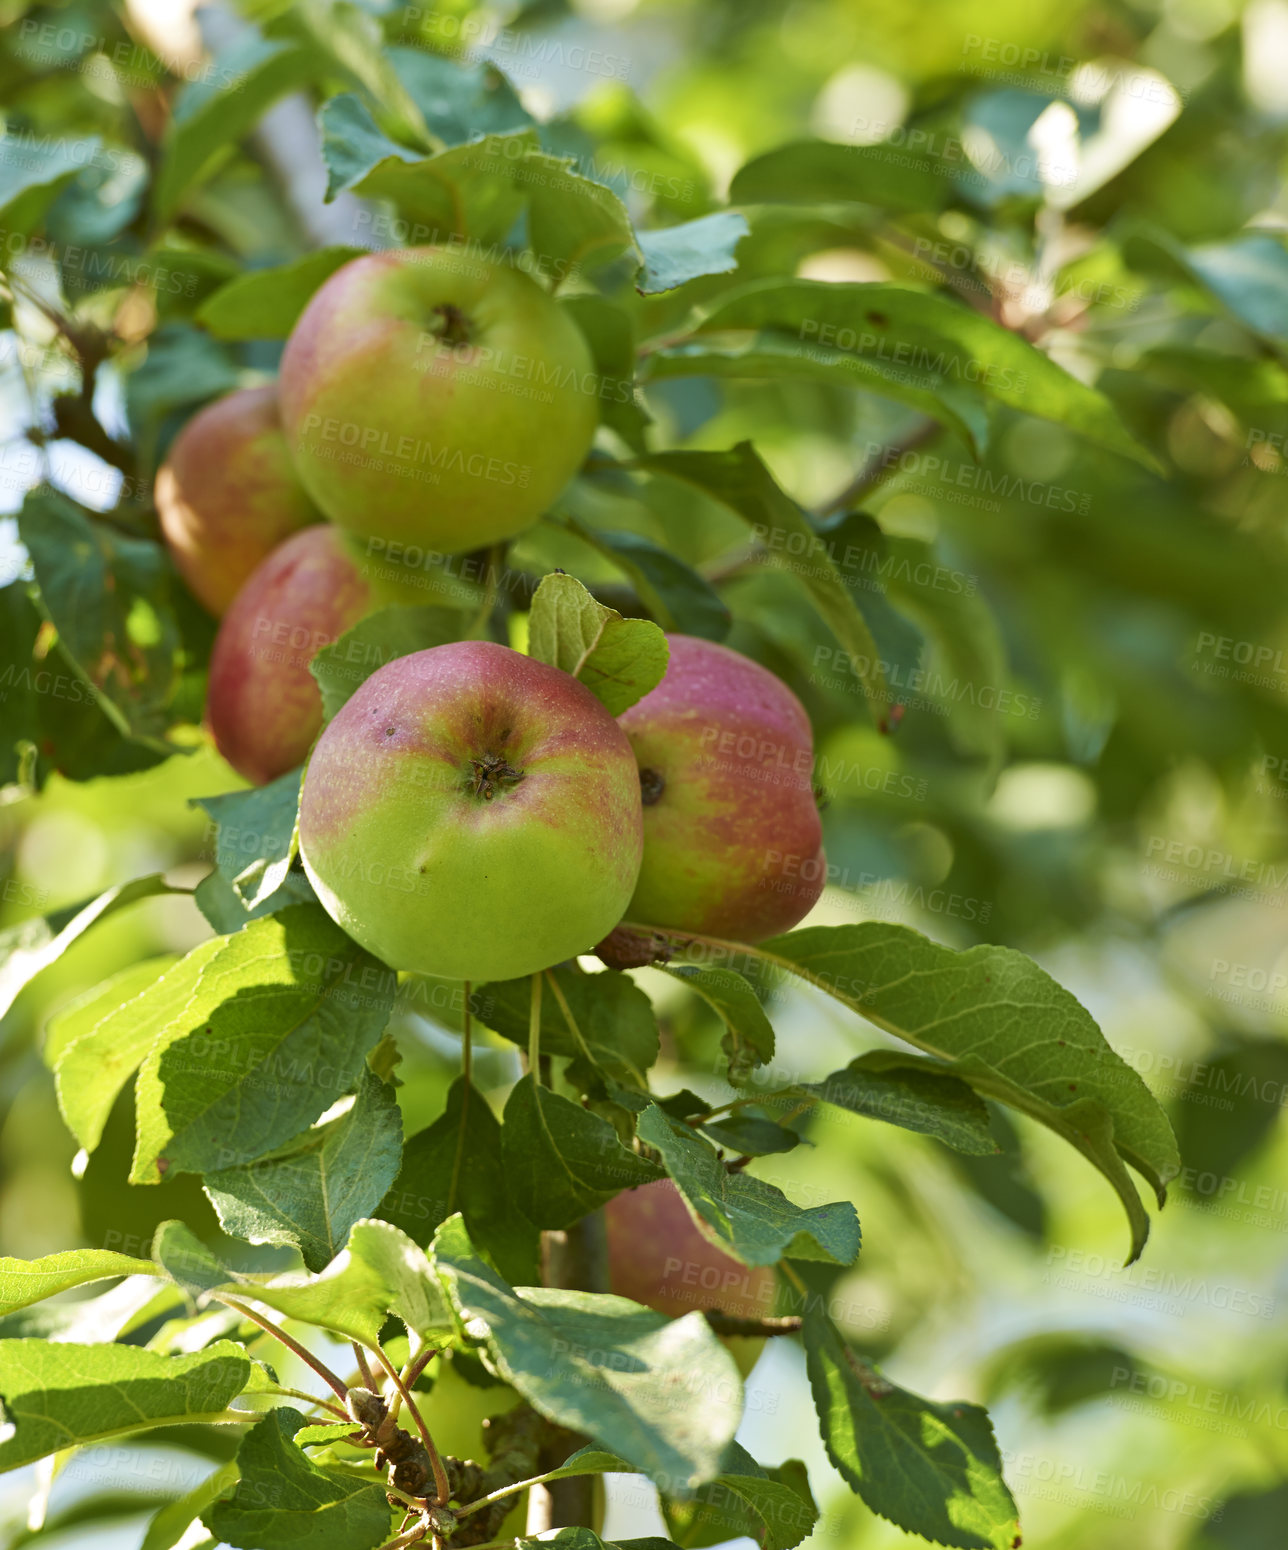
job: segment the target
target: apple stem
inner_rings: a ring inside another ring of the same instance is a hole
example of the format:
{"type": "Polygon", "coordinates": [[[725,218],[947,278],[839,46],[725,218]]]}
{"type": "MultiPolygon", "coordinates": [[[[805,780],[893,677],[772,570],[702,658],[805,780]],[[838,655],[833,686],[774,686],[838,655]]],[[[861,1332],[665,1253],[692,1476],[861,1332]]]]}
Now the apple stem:
{"type": "Polygon", "coordinates": [[[542,996],[542,973],[536,972],[531,975],[531,994],[528,1057],[529,1069],[536,1085],[541,1083],[540,1053],[541,1010],[542,996]]]}
{"type": "Polygon", "coordinates": [[[458,1129],[456,1146],[447,1200],[447,1211],[449,1215],[454,1212],[461,1171],[463,1164],[464,1148],[470,1097],[472,1088],[472,1026],[470,1008],[470,981],[463,981],[464,1003],[462,1030],[463,1037],[462,1052],[462,1076],[464,1084],[461,1115],[458,1129]]]}
{"type": "Polygon", "coordinates": [[[589,1063],[594,1063],[587,1045],[561,987],[552,971],[545,971],[553,994],[559,1006],[568,1028],[583,1054],[589,1063]]]}

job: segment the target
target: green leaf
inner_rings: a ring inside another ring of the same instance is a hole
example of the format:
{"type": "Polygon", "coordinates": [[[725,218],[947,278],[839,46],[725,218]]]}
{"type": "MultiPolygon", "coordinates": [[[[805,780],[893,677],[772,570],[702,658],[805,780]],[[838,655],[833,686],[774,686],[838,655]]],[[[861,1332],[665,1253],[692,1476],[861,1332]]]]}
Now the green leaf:
{"type": "Polygon", "coordinates": [[[636,286],[642,294],[651,295],[677,288],[693,278],[731,272],[737,268],[735,249],[750,230],[744,216],[734,211],[724,210],[670,227],[638,234],[638,244],[645,261],[636,286]]]}
{"type": "Polygon", "coordinates": [[[644,431],[650,419],[638,396],[635,381],[637,343],[633,319],[626,309],[595,293],[565,297],[560,304],[573,318],[590,348],[595,368],[601,423],[612,428],[632,450],[642,454],[645,450],[644,431]]]}
{"type": "Polygon", "coordinates": [[[246,1550],[297,1546],[309,1550],[372,1550],[392,1535],[390,1510],[383,1487],[338,1470],[324,1470],[313,1463],[294,1442],[294,1434],[307,1424],[304,1415],[285,1405],[270,1412],[246,1434],[237,1453],[238,1483],[230,1496],[218,1502],[207,1516],[212,1533],[223,1543],[246,1550]]]}
{"type": "Polygon", "coordinates": [[[812,1310],[805,1315],[804,1334],[809,1376],[829,1458],[868,1507],[903,1529],[936,1543],[968,1550],[1011,1550],[1020,1536],[1015,1504],[1002,1478],[1000,1458],[986,1411],[972,1404],[931,1402],[891,1384],[848,1348],[825,1314],[812,1310]]]}
{"type": "Polygon", "coordinates": [[[799,1088],[848,1111],[931,1136],[967,1155],[993,1154],[999,1150],[990,1130],[989,1114],[985,1103],[967,1083],[945,1072],[941,1062],[879,1049],[862,1055],[821,1081],[802,1083],[799,1088]]]}
{"type": "Polygon", "coordinates": [[[776,1187],[742,1171],[727,1171],[715,1148],[684,1123],[675,1122],[654,1104],[642,1113],[637,1124],[640,1139],[657,1150],[705,1238],[749,1266],[772,1265],[784,1257],[853,1265],[861,1247],[858,1217],[849,1201],[808,1208],[797,1207],[776,1187]]]}
{"type": "Polygon", "coordinates": [[[203,810],[216,826],[215,866],[226,880],[245,914],[237,920],[237,930],[250,919],[276,912],[291,902],[317,902],[307,878],[293,863],[298,847],[296,831],[301,781],[300,771],[292,771],[265,786],[216,796],[192,799],[190,804],[203,810]]]}
{"type": "Polygon", "coordinates": [[[632,1466],[664,1482],[677,1498],[718,1473],[721,1459],[737,1425],[743,1388],[732,1361],[699,1313],[669,1320],[620,1297],[533,1287],[516,1294],[474,1253],[459,1216],[441,1226],[432,1251],[438,1272],[469,1338],[484,1344],[492,1366],[542,1415],[609,1448],[632,1466]]]}
{"type": "Polygon", "coordinates": [[[397,144],[381,132],[364,103],[353,94],[342,94],[324,104],[319,114],[323,158],[328,170],[328,200],[344,190],[391,201],[407,221],[414,223],[416,243],[444,243],[465,237],[485,246],[503,241],[522,212],[525,194],[516,171],[536,145],[536,137],[529,129],[504,136],[487,135],[484,139],[426,156],[397,144]]]}
{"type": "Polygon", "coordinates": [[[10,1470],[72,1446],[159,1426],[180,1424],[220,1414],[245,1386],[252,1366],[240,1347],[223,1340],[196,1355],[169,1357],[137,1347],[112,1344],[84,1345],[21,1340],[0,1340],[0,1398],[7,1424],[0,1433],[0,1471],[10,1470]]]}
{"type": "Polygon", "coordinates": [[[425,1244],[441,1222],[459,1210],[473,1241],[511,1283],[539,1281],[539,1233],[517,1207],[511,1190],[515,1179],[502,1157],[502,1129],[483,1094],[458,1077],[449,1091],[444,1112],[433,1124],[410,1139],[404,1148],[401,1171],[379,1209],[379,1217],[396,1225],[418,1242],[425,1244]]]}
{"type": "Polygon", "coordinates": [[[645,606],[665,631],[688,634],[719,642],[729,633],[731,614],[712,585],[676,555],[631,532],[614,532],[589,528],[570,519],[569,528],[623,571],[645,606]]]}
{"type": "Polygon", "coordinates": [[[25,921],[0,932],[0,1017],[11,1008],[18,995],[38,974],[58,960],[66,950],[98,922],[140,900],[167,894],[189,893],[187,889],[173,886],[159,873],[139,878],[107,890],[91,901],[57,911],[48,916],[25,921]]]}
{"type": "Polygon", "coordinates": [[[224,941],[202,969],[192,999],[142,1065],[137,1088],[137,1140],[132,1182],[155,1182],[166,1172],[201,1172],[245,1163],[298,1135],[343,1095],[356,1089],[365,1070],[365,1055],[376,1044],[392,1010],[396,976],[349,939],[316,905],[298,905],[250,924],[224,941]]]}
{"type": "Polygon", "coordinates": [[[299,1248],[307,1268],[319,1272],[344,1248],[352,1224],[374,1212],[398,1173],[402,1148],[402,1120],[392,1086],[368,1070],[364,1075],[354,1103],[346,1114],[308,1131],[286,1146],[241,1167],[208,1173],[203,1184],[226,1232],[253,1243],[286,1244],[299,1248]]]}
{"type": "MultiPolygon", "coordinates": [[[[748,1535],[766,1550],[790,1550],[809,1534],[818,1517],[803,1466],[793,1459],[774,1469],[763,1468],[736,1441],[730,1443],[721,1462],[721,1472],[714,1479],[697,1487],[692,1496],[681,1502],[663,1500],[668,1526],[678,1546],[706,1546],[748,1535]]],[[[571,1455],[563,1465],[545,1476],[552,1480],[595,1474],[637,1472],[619,1456],[588,1446],[571,1455]]],[[[672,1541],[634,1541],[630,1544],[656,1543],[664,1546],[672,1541]]]]}
{"type": "MultiPolygon", "coordinates": [[[[545,971],[545,989],[541,1009],[541,1046],[546,1054],[586,1061],[629,1086],[646,1087],[645,1071],[657,1060],[660,1042],[656,1018],[650,999],[627,974],[614,971],[586,974],[560,968],[545,971]]],[[[488,1028],[527,1049],[531,995],[531,977],[488,983],[471,994],[470,1009],[488,1028]]]]}
{"type": "Polygon", "coordinates": [[[620,1191],[661,1177],[662,1171],[625,1147],[608,1121],[546,1087],[539,1086],[531,1073],[516,1083],[506,1104],[502,1134],[503,1154],[515,1201],[530,1221],[542,1229],[565,1228],[604,1205],[620,1191]]]}
{"type": "Polygon", "coordinates": [[[160,1224],[153,1240],[152,1257],[157,1267],[182,1289],[191,1304],[196,1304],[206,1293],[224,1288],[229,1281],[230,1272],[218,1257],[181,1221],[173,1220],[160,1224]]]}
{"type": "Polygon", "coordinates": [[[367,250],[358,247],[331,246],[321,248],[283,265],[244,272],[207,297],[195,313],[195,319],[217,337],[236,340],[253,338],[276,339],[286,337],[316,290],[338,269],[367,250]]]}
{"type": "Polygon", "coordinates": [[[530,128],[534,122],[504,74],[490,62],[470,63],[437,55],[422,47],[392,47],[385,52],[395,71],[422,114],[431,133],[446,146],[459,145],[483,135],[502,135],[530,128]]]}
{"type": "Polygon", "coordinates": [[[201,1483],[175,1501],[167,1503],[152,1517],[139,1550],[174,1550],[185,1537],[191,1525],[203,1518],[212,1504],[231,1489],[238,1478],[236,1463],[229,1463],[215,1468],[201,1483]]]}
{"type": "Polygon", "coordinates": [[[46,1066],[55,1070],[66,1050],[89,1031],[105,1014],[150,985],[178,960],[175,954],[166,954],[130,965],[62,1006],[51,1014],[45,1026],[42,1053],[46,1066]]]}
{"type": "Polygon", "coordinates": [[[879,652],[871,632],[819,535],[815,532],[803,511],[779,488],[748,441],[724,452],[667,452],[648,457],[643,467],[693,485],[736,513],[773,546],[778,542],[803,544],[811,560],[801,578],[818,611],[845,650],[878,722],[882,722],[890,696],[884,679],[879,652]]]}
{"type": "Polygon", "coordinates": [[[529,628],[529,655],[579,678],[615,717],[633,705],[659,683],[667,670],[668,650],[662,629],[649,621],[623,618],[618,612],[600,604],[578,580],[561,572],[544,576],[533,597],[529,628]]]}
{"type": "Polygon", "coordinates": [[[463,638],[469,624],[464,613],[436,605],[410,606],[395,605],[368,615],[315,656],[309,666],[321,692],[325,717],[330,720],[367,678],[393,659],[463,638]]]}
{"type": "Polygon", "coordinates": [[[141,964],[108,982],[51,1027],[51,1034],[64,1042],[55,1065],[55,1083],[60,1110],[71,1132],[87,1153],[96,1150],[117,1097],[150,1051],[160,1032],[182,1013],[194,991],[201,972],[220,946],[216,939],[205,943],[158,975],[156,960],[141,964]]]}
{"type": "Polygon", "coordinates": [[[792,1459],[772,1470],[764,1469],[735,1441],[726,1454],[719,1477],[698,1489],[690,1502],[664,1504],[667,1527],[680,1547],[706,1546],[747,1535],[765,1550],[791,1550],[811,1533],[818,1519],[818,1511],[811,1495],[804,1466],[792,1459]]]}
{"type": "Polygon", "coordinates": [[[994,401],[1067,427],[1094,444],[1156,470],[1158,460],[1126,430],[1120,410],[1101,393],[1078,380],[1020,336],[961,303],[944,296],[889,283],[834,283],[803,280],[773,280],[752,285],[718,302],[698,324],[698,336],[710,334],[776,337],[808,359],[812,351],[835,364],[835,378],[844,381],[848,363],[876,362],[921,380],[929,392],[945,387],[994,401]]]}
{"type": "Polygon", "coordinates": [[[557,279],[596,270],[627,252],[638,260],[640,253],[627,209],[615,192],[596,180],[578,175],[571,159],[532,151],[523,161],[518,175],[528,192],[528,222],[530,243],[535,253],[552,262],[557,279]]]}
{"type": "Polygon", "coordinates": [[[283,1275],[266,1282],[228,1284],[220,1290],[259,1302],[284,1314],[374,1347],[389,1313],[396,1315],[414,1332],[428,1339],[440,1339],[452,1328],[448,1308],[423,1250],[395,1226],[376,1220],[364,1220],[353,1225],[347,1248],[319,1275],[283,1275]]]}
{"type": "Polygon", "coordinates": [[[24,234],[36,227],[59,191],[86,169],[106,158],[99,136],[76,139],[55,135],[39,135],[30,130],[8,127],[0,140],[0,223],[7,233],[24,234]]]}
{"type": "Polygon", "coordinates": [[[774,1031],[764,1010],[748,981],[735,971],[722,968],[698,968],[677,964],[666,971],[685,983],[714,1009],[725,1026],[722,1048],[729,1062],[728,1074],[731,1084],[738,1085],[748,1079],[752,1070],[772,1060],[775,1046],[774,1031]]]}
{"type": "Polygon", "coordinates": [[[853,146],[808,139],[778,147],[747,162],[735,176],[730,187],[731,204],[805,203],[822,204],[858,202],[899,211],[940,210],[954,194],[951,168],[925,152],[905,146],[853,146]]]}
{"type": "Polygon", "coordinates": [[[123,736],[140,739],[167,752],[175,751],[163,739],[170,723],[169,707],[180,685],[179,632],[169,601],[169,564],[163,548],[152,541],[133,538],[89,516],[64,495],[47,487],[27,495],[18,519],[19,534],[30,555],[39,587],[42,608],[58,632],[60,645],[93,690],[99,704],[123,736]]]}
{"type": "Polygon", "coordinates": [[[187,85],[177,98],[152,193],[157,222],[166,224],[176,213],[187,190],[211,171],[217,158],[251,130],[271,103],[317,75],[320,59],[314,51],[283,40],[269,41],[250,31],[227,50],[216,55],[204,79],[187,85]]]}
{"type": "Polygon", "coordinates": [[[5,1257],[0,1259],[0,1318],[64,1291],[101,1280],[138,1274],[155,1275],[155,1268],[150,1262],[105,1250],[84,1249],[57,1253],[33,1260],[5,1257]]]}
{"type": "MultiPolygon", "coordinates": [[[[698,1124],[697,1128],[718,1146],[745,1156],[774,1155],[794,1150],[802,1141],[796,1132],[777,1123],[765,1108],[759,1105],[748,1105],[731,1114],[698,1124]]],[[[672,1112],[667,1103],[658,1104],[668,1113],[672,1112]]]]}
{"type": "Polygon", "coordinates": [[[866,921],[855,925],[807,928],[763,943],[754,950],[772,963],[800,975],[885,1031],[946,1062],[946,1073],[966,1081],[978,1094],[1010,1105],[1045,1124],[1086,1156],[1106,1177],[1121,1197],[1133,1229],[1131,1259],[1137,1258],[1148,1234],[1148,1217],[1123,1163],[1131,1163],[1153,1187],[1162,1203],[1165,1183],[1179,1172],[1180,1162],[1169,1122],[1141,1077],[1109,1047],[1093,1019],[1072,995],[1023,954],[1005,948],[983,945],[961,953],[941,946],[904,926],[866,921]]]}

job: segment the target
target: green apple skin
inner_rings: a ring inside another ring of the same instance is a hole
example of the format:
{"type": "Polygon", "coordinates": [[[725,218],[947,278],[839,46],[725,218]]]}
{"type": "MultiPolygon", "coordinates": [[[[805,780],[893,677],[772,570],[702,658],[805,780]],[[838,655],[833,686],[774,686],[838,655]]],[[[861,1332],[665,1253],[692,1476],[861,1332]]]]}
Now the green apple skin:
{"type": "Polygon", "coordinates": [[[297,469],[309,493],[330,518],[382,550],[391,543],[456,554],[514,536],[538,520],[581,464],[598,423],[597,396],[591,353],[575,324],[537,283],[516,269],[426,246],[370,254],[344,265],[314,294],[287,341],[280,376],[283,420],[297,469]]]}
{"type": "MultiPolygon", "coordinates": [[[[675,1184],[667,1178],[622,1192],[604,1206],[610,1290],[672,1318],[696,1311],[718,1310],[733,1317],[749,1319],[771,1317],[774,1308],[775,1274],[771,1267],[747,1267],[710,1242],[698,1228],[675,1184]]],[[[735,1336],[722,1338],[745,1379],[763,1348],[763,1337],[735,1336]]]]}
{"type": "Polygon", "coordinates": [[[277,547],[256,569],[222,619],[211,656],[207,700],[207,722],[218,751],[237,772],[254,784],[265,784],[301,764],[323,723],[321,695],[308,667],[313,655],[359,621],[370,608],[369,591],[334,529],[324,524],[304,529],[277,547]]]}
{"type": "Polygon", "coordinates": [[[154,483],[154,498],[162,533],[177,570],[198,601],[215,617],[222,617],[252,573],[276,546],[300,529],[323,519],[296,475],[279,418],[276,385],[237,390],[206,406],[190,419],[176,437],[154,483]]]}
{"type": "Polygon", "coordinates": [[[743,942],[757,942],[792,928],[809,912],[822,892],[826,873],[821,824],[814,795],[812,730],[805,709],[782,681],[755,662],[720,644],[678,634],[668,636],[670,656],[664,681],[619,717],[639,764],[644,803],[644,857],[637,889],[627,912],[631,921],[743,942]]]}
{"type": "Polygon", "coordinates": [[[613,717],[586,687],[566,673],[490,641],[445,644],[393,660],[367,679],[327,726],[311,757],[301,798],[300,839],[304,866],[324,907],[347,932],[392,968],[473,981],[515,978],[589,951],[620,920],[638,875],[642,842],[640,786],[629,743],[613,717]]]}

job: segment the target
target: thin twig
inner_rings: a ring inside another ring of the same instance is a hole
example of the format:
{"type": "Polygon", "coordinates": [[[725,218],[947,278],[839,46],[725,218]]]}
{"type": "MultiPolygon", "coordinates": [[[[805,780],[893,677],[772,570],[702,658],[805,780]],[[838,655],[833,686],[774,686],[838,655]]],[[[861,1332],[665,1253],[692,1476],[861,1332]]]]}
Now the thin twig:
{"type": "Polygon", "coordinates": [[[364,1350],[358,1341],[352,1340],[351,1344],[364,1385],[372,1392],[378,1392],[378,1385],[372,1373],[364,1350]]]}
{"type": "Polygon", "coordinates": [[[902,437],[885,446],[867,461],[847,485],[818,509],[817,515],[826,517],[858,503],[898,471],[898,464],[904,454],[915,450],[938,436],[943,428],[938,421],[925,419],[902,437]]]}
{"type": "Polygon", "coordinates": [[[396,1368],[381,1348],[377,1348],[375,1353],[397,1389],[400,1399],[412,1417],[429,1458],[435,1481],[437,1505],[446,1505],[450,1498],[450,1486],[442,1459],[413,1399],[396,1368]]]}
{"type": "Polygon", "coordinates": [[[237,1299],[214,1293],[213,1298],[239,1313],[271,1334],[309,1366],[337,1395],[342,1402],[347,1400],[348,1390],[341,1380],[319,1359],[272,1321],[258,1313],[237,1299]]]}

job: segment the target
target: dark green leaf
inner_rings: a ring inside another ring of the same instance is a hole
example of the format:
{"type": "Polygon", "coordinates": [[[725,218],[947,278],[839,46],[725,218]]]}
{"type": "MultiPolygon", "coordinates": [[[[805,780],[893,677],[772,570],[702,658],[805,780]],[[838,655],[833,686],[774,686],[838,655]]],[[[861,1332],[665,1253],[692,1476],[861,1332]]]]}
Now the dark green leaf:
{"type": "Polygon", "coordinates": [[[931,1402],[891,1384],[849,1349],[824,1313],[807,1312],[804,1325],[808,1372],[829,1458],[868,1507],[906,1531],[963,1550],[1012,1550],[1018,1539],[1017,1511],[1001,1475],[1001,1461],[986,1412],[972,1404],[931,1402]]]}
{"type": "Polygon", "coordinates": [[[785,1257],[852,1265],[861,1248],[859,1222],[853,1206],[847,1201],[809,1208],[796,1207],[777,1187],[741,1171],[727,1171],[713,1146],[684,1124],[671,1119],[654,1105],[642,1112],[637,1125],[640,1139],[657,1150],[707,1239],[749,1266],[772,1265],[785,1257]]]}
{"type": "Polygon", "coordinates": [[[731,1359],[699,1313],[671,1321],[620,1297],[533,1287],[516,1295],[474,1253],[459,1216],[441,1226],[433,1247],[436,1268],[468,1336],[484,1345],[492,1365],[540,1414],[599,1443],[651,1477],[666,1481],[669,1493],[682,1498],[703,1481],[714,1477],[737,1425],[743,1389],[731,1359]]]}
{"type": "Polygon", "coordinates": [[[418,1243],[425,1244],[440,1223],[459,1210],[471,1237],[509,1281],[520,1284],[539,1281],[539,1233],[516,1206],[512,1191],[514,1177],[502,1158],[502,1129],[482,1093],[457,1078],[449,1092],[444,1112],[433,1124],[410,1139],[404,1149],[401,1171],[379,1210],[379,1217],[399,1227],[418,1243]]]}
{"type": "Polygon", "coordinates": [[[956,1150],[975,1155],[993,1154],[999,1150],[990,1132],[989,1114],[985,1103],[967,1083],[943,1071],[941,1063],[888,1051],[875,1051],[858,1057],[848,1065],[819,1082],[801,1084],[802,1089],[848,1111],[936,1137],[956,1150]]]}
{"type": "Polygon", "coordinates": [[[1159,1197],[1181,1166],[1169,1123],[1141,1077],[1111,1050],[1093,1019],[1072,996],[1026,956],[1008,948],[981,946],[962,952],[943,947],[904,926],[869,922],[854,925],[809,928],[770,940],[755,949],[773,963],[801,975],[889,1033],[948,1063],[945,1072],[964,1080],[982,1096],[1002,1101],[1041,1121],[1089,1158],[1117,1190],[1132,1224],[1132,1259],[1138,1256],[1148,1233],[1148,1217],[1123,1163],[1130,1163],[1151,1183],[1159,1197]]]}
{"type": "Polygon", "coordinates": [[[570,528],[620,568],[650,612],[666,632],[679,632],[721,642],[730,630],[731,614],[711,584],[677,556],[636,534],[592,529],[571,521],[570,528]]]}
{"type": "Polygon", "coordinates": [[[165,1035],[145,1060],[136,1087],[138,1136],[132,1181],[155,1182],[167,1172],[201,1172],[245,1163],[294,1138],[335,1102],[360,1084],[367,1054],[378,1040],[392,1009],[396,976],[355,944],[316,906],[299,905],[252,923],[224,941],[203,968],[195,992],[181,1015],[158,1033],[165,1035]]]}
{"type": "Polygon", "coordinates": [[[306,875],[291,866],[297,848],[296,831],[301,775],[295,770],[265,786],[211,797],[193,799],[191,804],[203,809],[216,827],[215,866],[230,886],[243,912],[235,929],[254,918],[273,913],[291,903],[316,902],[306,875]]]}
{"type": "MultiPolygon", "coordinates": [[[[659,1037],[656,1018],[649,998],[627,974],[614,971],[584,975],[563,967],[546,971],[541,1010],[541,1047],[546,1054],[585,1060],[629,1086],[644,1087],[646,1072],[658,1057],[659,1037]]],[[[485,1025],[520,1046],[527,1048],[531,992],[529,976],[517,980],[485,984],[471,995],[471,1010],[485,1025]]]]}
{"type": "Polygon", "coordinates": [[[793,1459],[771,1471],[763,1468],[736,1442],[730,1445],[717,1479],[697,1489],[691,1501],[664,1504],[668,1529],[681,1548],[709,1546],[747,1535],[765,1550],[791,1550],[811,1533],[819,1517],[810,1491],[804,1466],[793,1459]]]}
{"type": "Polygon", "coordinates": [[[764,1010],[749,982],[735,971],[722,968],[698,968],[677,964],[666,971],[685,983],[714,1009],[725,1026],[722,1048],[729,1062],[728,1074],[731,1084],[739,1085],[747,1080],[754,1069],[772,1060],[775,1046],[774,1031],[764,1010]]]}
{"type": "Polygon", "coordinates": [[[542,1229],[564,1228],[602,1206],[622,1190],[662,1177],[660,1170],[624,1146],[608,1121],[545,1087],[538,1086],[530,1073],[516,1084],[506,1105],[502,1133],[503,1153],[514,1199],[529,1220],[542,1229]]]}
{"type": "Polygon", "coordinates": [[[369,1070],[364,1073],[354,1103],[347,1113],[307,1132],[288,1145],[239,1168],[207,1172],[204,1185],[226,1232],[254,1243],[288,1244],[299,1248],[308,1269],[319,1272],[345,1247],[352,1224],[374,1212],[398,1173],[402,1148],[401,1116],[392,1086],[369,1070]]]}
{"type": "Polygon", "coordinates": [[[208,1515],[210,1527],[219,1540],[243,1550],[291,1546],[309,1550],[372,1550],[392,1535],[392,1512],[382,1487],[337,1470],[326,1470],[314,1465],[294,1442],[294,1434],[306,1425],[306,1417],[288,1406],[272,1410],[245,1435],[237,1456],[239,1480],[231,1496],[216,1503],[208,1515]]]}

